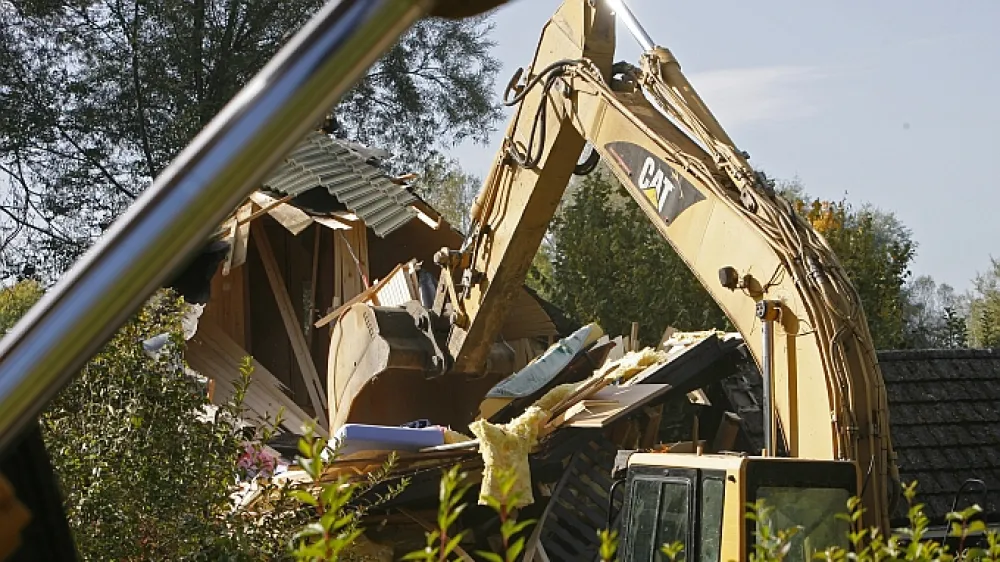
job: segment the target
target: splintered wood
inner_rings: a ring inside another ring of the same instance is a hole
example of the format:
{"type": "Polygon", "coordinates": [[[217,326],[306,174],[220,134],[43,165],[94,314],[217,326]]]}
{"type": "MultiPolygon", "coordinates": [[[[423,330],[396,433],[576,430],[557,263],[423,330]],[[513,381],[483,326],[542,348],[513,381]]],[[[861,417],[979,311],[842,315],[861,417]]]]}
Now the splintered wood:
{"type": "Polygon", "coordinates": [[[338,319],[342,313],[352,306],[359,303],[369,303],[376,306],[399,306],[410,300],[419,300],[415,270],[415,261],[404,264],[399,264],[383,279],[358,294],[333,310],[315,323],[315,327],[320,328],[338,319]]]}
{"type": "MultiPolygon", "coordinates": [[[[233,394],[242,362],[249,354],[212,323],[201,322],[197,333],[188,342],[186,358],[191,368],[214,381],[213,403],[219,404],[229,399],[233,394]]],[[[245,397],[244,405],[261,419],[273,421],[279,410],[284,409],[284,425],[290,430],[298,432],[311,418],[286,394],[287,388],[264,367],[255,360],[251,360],[252,367],[251,382],[245,397]]],[[[317,434],[328,437],[325,428],[316,427],[317,434]]]]}

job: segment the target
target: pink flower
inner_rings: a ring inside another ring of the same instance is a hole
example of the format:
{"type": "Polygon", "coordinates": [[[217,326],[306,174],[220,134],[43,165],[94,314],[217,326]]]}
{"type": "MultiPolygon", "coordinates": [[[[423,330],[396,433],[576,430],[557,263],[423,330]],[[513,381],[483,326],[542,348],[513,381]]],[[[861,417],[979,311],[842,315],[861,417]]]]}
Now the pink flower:
{"type": "Polygon", "coordinates": [[[262,478],[269,478],[273,475],[277,465],[277,458],[265,450],[260,444],[244,443],[244,451],[238,459],[237,468],[241,470],[247,479],[262,478]]]}

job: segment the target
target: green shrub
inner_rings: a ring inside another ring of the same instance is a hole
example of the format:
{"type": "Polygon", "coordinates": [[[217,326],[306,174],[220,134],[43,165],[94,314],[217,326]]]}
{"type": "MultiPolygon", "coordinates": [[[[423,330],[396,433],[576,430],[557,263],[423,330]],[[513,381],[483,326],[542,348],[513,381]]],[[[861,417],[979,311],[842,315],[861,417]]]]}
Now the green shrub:
{"type": "MultiPolygon", "coordinates": [[[[204,383],[185,369],[181,321],[186,305],[170,291],[160,291],[126,323],[47,408],[40,418],[43,435],[64,497],[64,506],[82,560],[270,560],[284,554],[287,538],[299,522],[286,517],[252,517],[234,510],[232,495],[252,462],[268,462],[258,454],[264,433],[245,434],[245,413],[241,401],[253,375],[248,362],[243,363],[242,381],[232,402],[211,410],[204,383]],[[144,350],[143,341],[166,333],[168,343],[154,356],[144,350]]],[[[27,280],[0,291],[0,329],[4,334],[44,293],[39,285],[27,280]]]]}

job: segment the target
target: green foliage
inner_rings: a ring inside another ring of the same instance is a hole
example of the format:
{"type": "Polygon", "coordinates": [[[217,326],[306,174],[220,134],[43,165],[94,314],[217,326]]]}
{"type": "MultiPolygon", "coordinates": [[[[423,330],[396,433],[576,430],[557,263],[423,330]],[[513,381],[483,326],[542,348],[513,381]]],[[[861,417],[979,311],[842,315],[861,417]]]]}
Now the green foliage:
{"type": "Polygon", "coordinates": [[[906,347],[926,349],[937,348],[963,348],[968,346],[968,306],[967,299],[957,295],[952,287],[946,284],[937,284],[930,276],[920,276],[913,279],[908,285],[906,290],[908,302],[906,336],[906,347]]]}
{"type": "Polygon", "coordinates": [[[428,562],[448,561],[459,547],[461,541],[465,536],[465,531],[453,532],[454,525],[467,506],[463,500],[472,486],[467,481],[467,474],[460,472],[459,466],[454,466],[443,474],[440,486],[437,528],[426,532],[427,543],[423,550],[411,552],[404,556],[402,560],[422,560],[428,562]]]}
{"type": "Polygon", "coordinates": [[[909,231],[890,213],[868,206],[857,208],[846,201],[833,202],[810,198],[802,192],[801,186],[785,185],[781,192],[828,242],[858,293],[877,349],[896,349],[906,346],[909,305],[907,290],[907,283],[910,277],[910,264],[917,248],[909,231]]]}
{"type": "MultiPolygon", "coordinates": [[[[181,322],[184,302],[163,290],[127,322],[48,407],[41,418],[43,434],[64,494],[67,516],[81,554],[86,560],[132,560],[215,559],[224,551],[230,560],[261,560],[276,552],[274,537],[282,528],[261,528],[234,513],[230,496],[248,468],[267,470],[274,461],[259,450],[260,435],[245,435],[242,400],[253,373],[249,362],[244,363],[234,399],[212,411],[203,383],[184,367],[181,322]],[[168,344],[156,354],[147,354],[141,342],[163,333],[169,336],[168,344]],[[242,462],[247,455],[253,462],[242,462]]],[[[7,298],[18,289],[6,291],[7,298]]]]}
{"type": "MultiPolygon", "coordinates": [[[[681,330],[726,329],[731,325],[706,290],[620,186],[599,169],[576,185],[568,202],[553,223],[554,250],[551,255],[551,274],[545,274],[545,254],[538,256],[528,279],[558,306],[582,322],[596,321],[611,333],[627,333],[632,321],[639,321],[642,341],[656,342],[668,324],[681,330]]],[[[828,241],[859,293],[877,348],[889,349],[906,345],[910,315],[915,311],[908,294],[909,266],[916,250],[909,233],[892,214],[868,207],[855,208],[845,201],[834,203],[808,197],[797,184],[784,184],[779,189],[828,241]]],[[[961,320],[955,319],[941,329],[943,339],[958,341],[954,329],[961,320]]]]}
{"type": "Polygon", "coordinates": [[[388,53],[372,67],[359,84],[344,97],[334,114],[339,131],[350,139],[386,149],[396,154],[396,166],[409,171],[423,168],[428,158],[440,157],[440,150],[447,150],[463,138],[486,144],[495,122],[503,115],[494,92],[494,79],[501,62],[491,53],[496,44],[488,38],[493,26],[486,16],[460,20],[426,19],[419,20],[388,53]]]}
{"type": "Polygon", "coordinates": [[[42,296],[42,290],[37,282],[26,279],[0,291],[0,335],[5,335],[17,322],[42,296]]]}
{"type": "Polygon", "coordinates": [[[581,181],[571,200],[553,222],[554,249],[551,278],[541,280],[541,287],[554,304],[581,322],[597,321],[607,333],[628,333],[633,320],[639,323],[641,341],[657,343],[668,325],[683,330],[726,329],[729,325],[727,318],[684,263],[616,181],[602,174],[599,169],[581,181]]]}
{"type": "Polygon", "coordinates": [[[465,173],[458,162],[453,159],[449,160],[440,155],[434,155],[425,165],[423,175],[414,183],[418,194],[425,198],[432,207],[443,215],[447,221],[461,232],[467,234],[470,223],[469,215],[475,197],[480,186],[480,180],[475,176],[465,173]]]}
{"type": "MultiPolygon", "coordinates": [[[[305,490],[297,489],[290,492],[292,497],[315,509],[316,520],[308,524],[292,538],[294,549],[292,553],[297,561],[336,560],[362,532],[357,527],[353,512],[345,512],[345,508],[349,503],[355,494],[357,486],[343,476],[334,482],[318,486],[318,494],[312,494],[305,490]]],[[[313,484],[319,484],[323,474],[324,465],[322,454],[327,445],[325,441],[316,438],[311,430],[300,440],[299,447],[301,454],[300,463],[313,484]]]]}
{"type": "Polygon", "coordinates": [[[969,325],[969,342],[972,347],[987,348],[1000,346],[1000,260],[991,257],[991,268],[984,273],[978,274],[974,282],[973,289],[970,296],[968,321],[969,325]]]}
{"type": "Polygon", "coordinates": [[[598,553],[601,562],[612,562],[614,559],[619,545],[618,531],[611,529],[599,529],[598,534],[599,546],[598,553]]]}
{"type": "Polygon", "coordinates": [[[354,558],[353,548],[357,539],[364,533],[360,523],[369,510],[382,505],[398,496],[409,485],[409,479],[405,478],[389,486],[386,494],[372,494],[372,489],[387,480],[397,459],[392,454],[379,470],[367,474],[365,482],[355,482],[342,475],[332,482],[323,481],[325,470],[338,456],[338,451],[329,445],[329,441],[316,437],[313,427],[309,426],[300,440],[298,462],[308,475],[310,483],[309,489],[295,488],[278,490],[280,497],[288,497],[299,506],[306,509],[307,523],[293,535],[289,544],[291,556],[298,562],[320,562],[354,558]]]}
{"type": "Polygon", "coordinates": [[[476,552],[490,562],[515,562],[523,551],[525,544],[525,537],[519,535],[529,526],[537,522],[532,519],[518,521],[512,511],[512,506],[519,505],[521,493],[513,491],[517,482],[517,471],[512,469],[500,473],[497,478],[500,483],[500,497],[496,498],[489,496],[485,497],[487,504],[497,512],[501,523],[500,530],[501,536],[502,554],[485,552],[476,552]]]}
{"type": "Polygon", "coordinates": [[[683,560],[683,543],[679,541],[675,541],[674,543],[666,544],[661,547],[660,551],[670,562],[683,560]]]}

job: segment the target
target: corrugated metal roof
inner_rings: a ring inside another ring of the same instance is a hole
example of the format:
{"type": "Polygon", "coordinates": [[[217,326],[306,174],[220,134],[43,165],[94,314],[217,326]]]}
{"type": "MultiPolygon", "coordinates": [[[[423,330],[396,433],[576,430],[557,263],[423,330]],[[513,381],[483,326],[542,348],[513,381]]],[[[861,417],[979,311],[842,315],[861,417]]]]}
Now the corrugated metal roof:
{"type": "Polygon", "coordinates": [[[365,161],[367,155],[359,154],[353,144],[335,140],[320,132],[311,132],[292,152],[272,175],[263,182],[265,188],[287,195],[297,195],[320,186],[324,187],[379,236],[383,237],[416,217],[417,212],[408,206],[418,199],[403,187],[393,183],[381,169],[365,161]]]}

